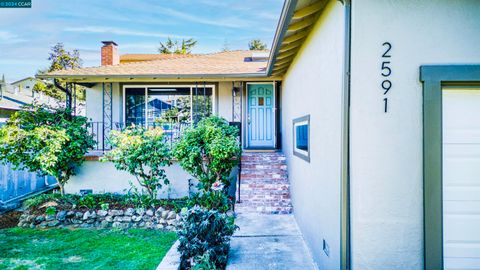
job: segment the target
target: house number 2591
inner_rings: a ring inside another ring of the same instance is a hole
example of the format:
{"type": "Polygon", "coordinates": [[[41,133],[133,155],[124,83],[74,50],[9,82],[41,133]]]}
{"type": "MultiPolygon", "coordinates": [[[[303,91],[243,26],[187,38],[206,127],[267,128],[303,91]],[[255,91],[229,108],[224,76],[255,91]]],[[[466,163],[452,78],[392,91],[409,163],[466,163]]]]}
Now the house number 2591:
{"type": "Polygon", "coordinates": [[[388,94],[390,90],[392,87],[392,83],[389,79],[392,73],[392,68],[391,70],[390,64],[391,62],[389,61],[391,57],[390,51],[392,47],[391,43],[385,41],[382,45],[384,49],[384,51],[381,58],[382,62],[381,67],[381,72],[382,78],[381,87],[383,94],[383,98],[384,112],[387,113],[388,111],[388,94]]]}

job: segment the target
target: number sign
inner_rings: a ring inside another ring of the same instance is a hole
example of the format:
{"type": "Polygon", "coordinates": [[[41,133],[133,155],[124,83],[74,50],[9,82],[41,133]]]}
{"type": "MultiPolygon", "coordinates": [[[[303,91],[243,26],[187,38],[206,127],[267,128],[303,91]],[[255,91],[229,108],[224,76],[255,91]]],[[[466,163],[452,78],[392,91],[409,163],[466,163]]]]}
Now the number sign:
{"type": "Polygon", "coordinates": [[[392,47],[391,43],[387,42],[385,42],[381,45],[385,48],[385,50],[381,57],[382,62],[381,67],[381,75],[383,79],[381,83],[381,86],[383,94],[383,100],[384,112],[387,113],[388,111],[388,94],[392,87],[393,86],[390,77],[392,73],[392,68],[391,70],[390,64],[391,62],[389,61],[391,57],[390,50],[391,52],[392,47]]]}

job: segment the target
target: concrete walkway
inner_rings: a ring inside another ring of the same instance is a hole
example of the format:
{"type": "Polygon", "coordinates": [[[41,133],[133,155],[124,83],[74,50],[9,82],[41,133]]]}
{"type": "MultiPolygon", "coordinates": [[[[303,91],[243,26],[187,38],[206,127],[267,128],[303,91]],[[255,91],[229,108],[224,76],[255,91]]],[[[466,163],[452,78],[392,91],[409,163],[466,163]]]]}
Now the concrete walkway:
{"type": "Polygon", "coordinates": [[[240,270],[253,269],[257,270],[268,269],[284,269],[295,270],[293,269],[305,270],[316,269],[299,230],[293,215],[264,215],[253,213],[241,213],[237,215],[236,224],[241,228],[235,234],[231,241],[227,270],[240,270]]]}

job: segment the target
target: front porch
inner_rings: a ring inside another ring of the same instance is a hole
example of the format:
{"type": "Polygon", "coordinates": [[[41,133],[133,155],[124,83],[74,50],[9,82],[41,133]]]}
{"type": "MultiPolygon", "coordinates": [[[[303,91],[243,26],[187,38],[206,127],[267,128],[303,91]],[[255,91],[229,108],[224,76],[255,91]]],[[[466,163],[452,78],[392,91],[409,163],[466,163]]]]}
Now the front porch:
{"type": "Polygon", "coordinates": [[[201,119],[210,115],[216,115],[224,118],[232,124],[239,127],[242,149],[280,149],[280,134],[279,121],[280,115],[278,94],[280,90],[280,82],[264,81],[255,82],[247,81],[203,81],[161,82],[157,83],[151,82],[134,83],[123,81],[118,82],[110,82],[90,83],[86,91],[86,115],[90,122],[89,128],[97,143],[95,151],[105,151],[111,148],[108,142],[109,133],[113,130],[121,130],[132,125],[148,127],[162,127],[167,135],[168,140],[172,143],[179,137],[184,129],[193,125],[201,119]]]}

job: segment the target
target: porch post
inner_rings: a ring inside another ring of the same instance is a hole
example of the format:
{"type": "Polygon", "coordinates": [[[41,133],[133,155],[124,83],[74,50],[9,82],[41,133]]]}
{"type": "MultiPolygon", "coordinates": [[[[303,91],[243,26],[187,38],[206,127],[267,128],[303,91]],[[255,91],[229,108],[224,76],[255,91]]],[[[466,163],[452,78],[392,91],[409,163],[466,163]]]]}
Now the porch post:
{"type": "Polygon", "coordinates": [[[195,86],[195,93],[194,104],[193,121],[195,125],[198,121],[198,81],[196,81],[195,86]]]}
{"type": "Polygon", "coordinates": [[[107,89],[106,87],[104,81],[102,84],[102,93],[103,91],[102,97],[103,103],[102,101],[103,120],[102,149],[105,150],[110,148],[110,145],[108,143],[108,137],[107,137],[112,129],[113,123],[112,121],[113,117],[112,118],[113,104],[112,100],[113,92],[113,83],[107,84],[107,89]]]}
{"type": "Polygon", "coordinates": [[[75,117],[76,115],[77,103],[76,101],[77,99],[76,84],[77,83],[73,83],[74,90],[73,91],[73,113],[75,117]]]}
{"type": "Polygon", "coordinates": [[[66,98],[66,102],[65,104],[66,108],[70,108],[70,109],[72,108],[71,104],[72,105],[71,95],[68,94],[71,93],[71,83],[66,82],[68,83],[65,84],[66,92],[65,90],[66,98]]]}
{"type": "MultiPolygon", "coordinates": [[[[207,109],[206,92],[206,83],[204,80],[203,85],[203,117],[206,117],[207,115],[207,109]]],[[[212,94],[213,96],[213,93],[212,94]]]]}

